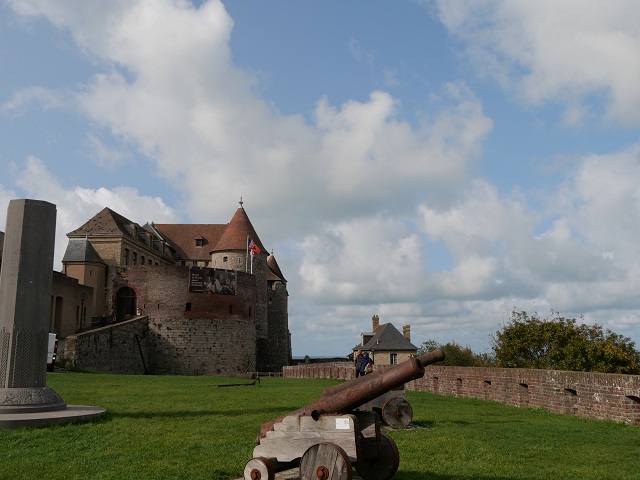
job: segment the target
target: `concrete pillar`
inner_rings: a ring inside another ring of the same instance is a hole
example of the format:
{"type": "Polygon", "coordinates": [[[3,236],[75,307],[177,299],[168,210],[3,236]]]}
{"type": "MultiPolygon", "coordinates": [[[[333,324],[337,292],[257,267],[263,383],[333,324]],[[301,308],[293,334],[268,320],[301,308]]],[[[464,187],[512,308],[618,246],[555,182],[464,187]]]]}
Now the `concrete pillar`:
{"type": "Polygon", "coordinates": [[[0,429],[10,429],[27,426],[34,427],[92,419],[104,413],[105,409],[101,407],[68,406],[53,389],[46,386],[46,371],[50,317],[56,216],[56,206],[48,202],[28,199],[10,200],[8,210],[2,264],[0,271],[0,429]]]}
{"type": "Polygon", "coordinates": [[[46,383],[46,371],[55,238],[56,206],[44,201],[21,199],[9,201],[2,265],[0,272],[0,388],[17,388],[44,387],[46,383]]]}

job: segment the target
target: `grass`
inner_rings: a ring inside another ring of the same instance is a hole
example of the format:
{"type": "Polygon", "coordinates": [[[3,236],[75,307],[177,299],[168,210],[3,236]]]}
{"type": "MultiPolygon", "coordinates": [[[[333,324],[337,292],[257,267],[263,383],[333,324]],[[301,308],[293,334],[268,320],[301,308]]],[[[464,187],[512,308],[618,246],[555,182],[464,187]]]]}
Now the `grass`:
{"type": "MultiPolygon", "coordinates": [[[[48,374],[48,384],[69,404],[106,406],[108,413],[95,422],[37,429],[0,430],[0,479],[198,479],[227,480],[241,477],[244,464],[251,458],[255,439],[261,424],[315,400],[323,389],[338,383],[332,380],[263,378],[259,385],[218,388],[219,384],[250,382],[246,380],[212,377],[142,376],[74,374],[48,374]]],[[[548,479],[640,479],[640,429],[606,421],[589,420],[476,400],[442,397],[422,392],[408,392],[407,397],[413,408],[415,429],[389,432],[400,450],[400,468],[394,480],[548,479]]]]}

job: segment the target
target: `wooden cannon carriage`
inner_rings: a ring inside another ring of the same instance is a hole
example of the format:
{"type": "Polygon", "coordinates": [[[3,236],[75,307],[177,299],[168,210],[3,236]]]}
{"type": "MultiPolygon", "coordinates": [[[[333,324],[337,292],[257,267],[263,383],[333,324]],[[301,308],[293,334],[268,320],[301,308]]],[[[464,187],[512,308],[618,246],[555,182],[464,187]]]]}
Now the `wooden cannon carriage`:
{"type": "Polygon", "coordinates": [[[445,359],[442,349],[437,349],[420,357],[410,359],[384,371],[360,377],[324,391],[322,396],[315,402],[277,419],[262,425],[253,453],[253,458],[246,463],[244,470],[244,480],[274,480],[276,472],[299,466],[301,480],[352,480],[352,466],[364,480],[390,480],[396,472],[399,464],[399,452],[393,440],[380,429],[380,422],[377,412],[357,409],[388,392],[424,375],[424,366],[445,359]]]}
{"type": "Polygon", "coordinates": [[[406,394],[404,386],[393,389],[366,403],[358,407],[358,410],[371,410],[377,413],[379,418],[383,424],[394,429],[404,429],[408,427],[413,418],[413,410],[406,398],[406,394]]]}

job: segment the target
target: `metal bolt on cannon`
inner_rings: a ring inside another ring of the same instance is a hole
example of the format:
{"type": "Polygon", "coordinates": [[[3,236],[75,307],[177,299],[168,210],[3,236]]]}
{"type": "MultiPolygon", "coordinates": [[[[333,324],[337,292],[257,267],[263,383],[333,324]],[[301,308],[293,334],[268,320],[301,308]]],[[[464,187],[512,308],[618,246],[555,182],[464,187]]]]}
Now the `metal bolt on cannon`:
{"type": "MultiPolygon", "coordinates": [[[[426,366],[444,360],[445,354],[440,348],[421,356],[410,359],[389,369],[354,379],[338,386],[325,390],[317,401],[262,425],[253,453],[253,458],[246,463],[244,470],[244,480],[275,480],[275,473],[299,466],[301,480],[352,480],[353,468],[365,480],[390,480],[395,474],[399,465],[399,453],[395,442],[380,429],[380,418],[375,411],[363,410],[359,408],[389,392],[402,386],[407,382],[424,376],[426,366]]],[[[406,406],[397,401],[389,407],[387,414],[390,418],[395,415],[400,420],[407,415],[406,406]]]]}

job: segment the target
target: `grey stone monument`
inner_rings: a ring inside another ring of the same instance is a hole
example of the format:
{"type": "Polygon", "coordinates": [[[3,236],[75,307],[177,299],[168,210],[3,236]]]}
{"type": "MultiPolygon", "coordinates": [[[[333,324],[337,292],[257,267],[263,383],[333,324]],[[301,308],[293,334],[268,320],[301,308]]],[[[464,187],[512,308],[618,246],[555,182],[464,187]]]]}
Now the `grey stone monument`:
{"type": "Polygon", "coordinates": [[[26,199],[10,200],[8,209],[2,263],[0,271],[0,428],[9,429],[24,426],[41,426],[50,424],[71,422],[93,418],[105,412],[104,408],[67,405],[54,390],[46,386],[46,374],[55,238],[56,206],[44,201],[26,199]]]}

